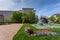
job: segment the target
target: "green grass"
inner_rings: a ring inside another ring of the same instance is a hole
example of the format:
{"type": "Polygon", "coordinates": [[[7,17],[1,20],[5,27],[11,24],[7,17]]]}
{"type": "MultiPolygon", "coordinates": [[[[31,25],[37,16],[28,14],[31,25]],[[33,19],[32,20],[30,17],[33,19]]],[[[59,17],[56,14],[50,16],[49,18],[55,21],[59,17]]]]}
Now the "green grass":
{"type": "MultiPolygon", "coordinates": [[[[30,27],[31,29],[38,30],[36,28],[29,24],[24,24],[22,27],[16,34],[13,38],[13,40],[60,40],[60,36],[31,36],[29,37],[26,35],[25,34],[24,28],[26,27],[30,27]]],[[[58,27],[57,29],[55,28],[53,29],[52,30],[52,31],[60,33],[60,29],[58,27]]]]}

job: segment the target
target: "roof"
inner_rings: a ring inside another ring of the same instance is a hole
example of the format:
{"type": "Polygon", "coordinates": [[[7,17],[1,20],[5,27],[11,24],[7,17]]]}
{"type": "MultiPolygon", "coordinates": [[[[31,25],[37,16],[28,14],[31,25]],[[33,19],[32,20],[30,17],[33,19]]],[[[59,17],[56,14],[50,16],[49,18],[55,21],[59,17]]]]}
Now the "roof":
{"type": "Polygon", "coordinates": [[[24,10],[28,9],[33,10],[35,8],[22,8],[23,10],[26,9],[24,10]]]}

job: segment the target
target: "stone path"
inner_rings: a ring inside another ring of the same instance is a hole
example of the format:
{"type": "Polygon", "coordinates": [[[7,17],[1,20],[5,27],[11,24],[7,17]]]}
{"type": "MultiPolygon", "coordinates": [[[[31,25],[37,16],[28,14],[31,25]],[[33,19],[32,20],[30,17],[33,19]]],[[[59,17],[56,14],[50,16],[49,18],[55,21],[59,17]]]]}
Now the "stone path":
{"type": "Polygon", "coordinates": [[[22,26],[24,24],[10,24],[8,25],[0,25],[0,40],[12,40],[13,37],[22,26]]]}

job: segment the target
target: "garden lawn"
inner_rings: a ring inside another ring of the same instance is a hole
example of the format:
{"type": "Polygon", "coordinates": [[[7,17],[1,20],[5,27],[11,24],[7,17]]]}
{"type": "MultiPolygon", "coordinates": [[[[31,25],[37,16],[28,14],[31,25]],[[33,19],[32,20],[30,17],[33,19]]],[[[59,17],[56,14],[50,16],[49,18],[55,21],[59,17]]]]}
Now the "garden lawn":
{"type": "MultiPolygon", "coordinates": [[[[33,36],[27,37],[29,36],[25,35],[25,30],[24,29],[25,27],[29,27],[34,30],[38,30],[36,28],[29,24],[24,24],[22,27],[16,34],[13,38],[13,40],[60,40],[60,36],[33,36]]],[[[59,33],[60,33],[60,28],[56,28],[52,29],[52,31],[59,33]]]]}

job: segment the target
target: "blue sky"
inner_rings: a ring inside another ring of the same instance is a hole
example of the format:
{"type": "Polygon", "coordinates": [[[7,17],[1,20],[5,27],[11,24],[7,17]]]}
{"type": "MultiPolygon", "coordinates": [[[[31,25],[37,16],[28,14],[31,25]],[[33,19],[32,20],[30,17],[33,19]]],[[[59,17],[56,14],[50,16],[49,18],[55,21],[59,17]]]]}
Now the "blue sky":
{"type": "Polygon", "coordinates": [[[39,16],[48,16],[48,17],[56,13],[60,13],[60,0],[0,0],[0,10],[13,10],[17,11],[22,9],[23,8],[34,8],[36,10],[36,14],[39,16]]]}

